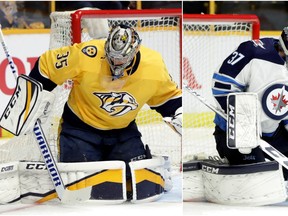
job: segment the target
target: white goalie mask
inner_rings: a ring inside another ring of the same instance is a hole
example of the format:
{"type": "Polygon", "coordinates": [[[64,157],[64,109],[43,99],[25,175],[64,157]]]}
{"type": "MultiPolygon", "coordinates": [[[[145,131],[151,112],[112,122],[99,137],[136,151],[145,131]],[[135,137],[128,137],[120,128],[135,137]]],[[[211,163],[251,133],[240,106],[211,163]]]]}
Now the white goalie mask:
{"type": "Polygon", "coordinates": [[[286,56],[288,56],[288,27],[284,27],[282,31],[281,35],[279,39],[280,44],[286,56]]]}
{"type": "Polygon", "coordinates": [[[131,27],[122,25],[119,25],[114,27],[110,30],[109,35],[105,43],[105,47],[106,57],[109,63],[114,78],[119,78],[123,76],[124,70],[133,60],[139,49],[140,48],[141,40],[137,32],[131,27]]]}
{"type": "Polygon", "coordinates": [[[284,59],[286,62],[286,66],[288,70],[288,27],[284,27],[282,31],[281,35],[279,39],[279,43],[285,55],[284,59]]]}

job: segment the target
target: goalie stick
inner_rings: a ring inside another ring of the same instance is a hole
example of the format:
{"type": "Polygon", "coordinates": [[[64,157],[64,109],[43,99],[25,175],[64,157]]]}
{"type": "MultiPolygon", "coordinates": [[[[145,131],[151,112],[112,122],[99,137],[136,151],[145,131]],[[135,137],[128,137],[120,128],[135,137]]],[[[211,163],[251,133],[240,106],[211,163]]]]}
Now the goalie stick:
{"type": "MultiPolygon", "coordinates": [[[[35,124],[33,131],[35,135],[35,138],[38,144],[39,149],[43,158],[48,171],[59,199],[62,202],[84,201],[89,199],[91,190],[89,187],[77,190],[72,191],[65,187],[63,181],[56,163],[46,138],[42,129],[40,120],[38,119],[35,124]]],[[[16,67],[12,58],[9,52],[5,42],[1,24],[0,25],[0,41],[3,49],[5,53],[12,73],[16,80],[18,75],[16,67]]]]}
{"type": "MultiPolygon", "coordinates": [[[[263,152],[264,152],[280,164],[288,170],[288,158],[272,146],[268,143],[262,139],[259,139],[259,145],[263,152]]],[[[185,89],[191,94],[193,95],[201,102],[210,109],[221,116],[222,117],[227,120],[227,116],[224,112],[213,105],[207,101],[207,100],[186,84],[184,84],[185,89]]]]}

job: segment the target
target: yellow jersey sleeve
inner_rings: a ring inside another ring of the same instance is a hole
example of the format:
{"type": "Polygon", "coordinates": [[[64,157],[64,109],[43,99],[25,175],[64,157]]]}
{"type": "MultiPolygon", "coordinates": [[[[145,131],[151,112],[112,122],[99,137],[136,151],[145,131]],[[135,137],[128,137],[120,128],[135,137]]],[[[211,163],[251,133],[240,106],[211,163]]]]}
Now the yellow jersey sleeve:
{"type": "Polygon", "coordinates": [[[85,71],[90,70],[98,64],[100,64],[99,58],[104,55],[103,51],[98,54],[98,46],[103,46],[104,41],[100,40],[94,40],[86,43],[75,44],[72,46],[67,46],[57,49],[50,50],[46,52],[40,56],[39,68],[40,72],[44,77],[48,78],[56,84],[60,85],[66,81],[66,80],[71,79],[75,81],[79,80],[85,71]]]}
{"type": "Polygon", "coordinates": [[[146,89],[155,88],[155,90],[149,99],[146,103],[152,107],[157,107],[174,98],[182,97],[182,90],[178,88],[177,84],[173,80],[173,79],[169,73],[162,57],[159,53],[152,50],[143,48],[142,53],[143,58],[141,63],[146,67],[145,71],[142,73],[146,73],[147,78],[143,80],[149,79],[147,83],[146,89]]]}

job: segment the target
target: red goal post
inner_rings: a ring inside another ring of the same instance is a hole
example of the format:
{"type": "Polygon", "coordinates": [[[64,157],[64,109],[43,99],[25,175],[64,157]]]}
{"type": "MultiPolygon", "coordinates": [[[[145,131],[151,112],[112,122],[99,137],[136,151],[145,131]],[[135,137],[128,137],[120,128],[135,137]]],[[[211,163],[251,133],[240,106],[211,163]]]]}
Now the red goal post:
{"type": "MultiPolygon", "coordinates": [[[[179,28],[181,28],[182,22],[182,17],[181,10],[179,9],[163,9],[159,10],[155,9],[147,10],[148,9],[144,9],[142,10],[78,10],[71,14],[71,19],[72,39],[73,37],[72,43],[77,43],[81,42],[81,20],[84,18],[94,17],[95,18],[107,18],[107,19],[111,18],[120,17],[136,19],[137,21],[137,16],[145,17],[150,18],[155,17],[179,17],[179,24],[180,24],[179,28]]],[[[179,46],[180,44],[181,40],[180,42],[179,40],[179,46]]],[[[181,34],[181,31],[178,33],[181,34]]]]}
{"type": "Polygon", "coordinates": [[[260,21],[258,17],[258,16],[250,14],[183,14],[183,18],[185,23],[186,23],[190,21],[195,22],[199,21],[200,22],[207,22],[212,24],[215,23],[215,24],[223,22],[223,23],[227,22],[225,23],[231,22],[231,23],[235,22],[242,23],[250,23],[251,25],[251,39],[259,39],[260,35],[260,21]]]}
{"type": "MultiPolygon", "coordinates": [[[[217,66],[242,42],[246,40],[259,39],[260,31],[260,22],[256,15],[225,14],[217,15],[193,14],[183,14],[183,81],[212,104],[215,105],[211,87],[212,75],[217,66]]],[[[210,110],[196,98],[183,89],[183,101],[184,113],[182,145],[183,151],[183,162],[195,159],[197,157],[202,157],[206,158],[212,155],[218,155],[213,135],[214,125],[213,121],[215,113],[210,110]]]]}

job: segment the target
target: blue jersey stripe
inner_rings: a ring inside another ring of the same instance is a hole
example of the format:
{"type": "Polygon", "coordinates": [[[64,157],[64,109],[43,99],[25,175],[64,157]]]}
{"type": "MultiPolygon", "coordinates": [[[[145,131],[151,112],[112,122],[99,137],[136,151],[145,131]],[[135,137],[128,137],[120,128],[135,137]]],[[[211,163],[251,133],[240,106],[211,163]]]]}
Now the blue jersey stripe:
{"type": "Polygon", "coordinates": [[[241,84],[234,79],[226,76],[224,76],[220,74],[213,74],[213,79],[217,80],[218,81],[228,83],[233,84],[239,87],[239,89],[244,89],[245,87],[245,85],[241,84]]]}

